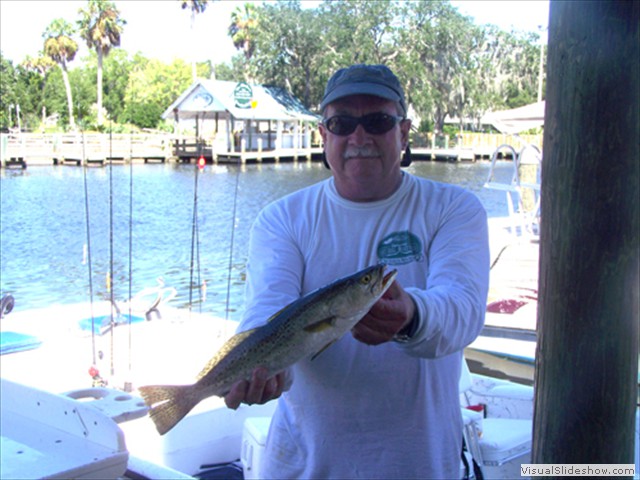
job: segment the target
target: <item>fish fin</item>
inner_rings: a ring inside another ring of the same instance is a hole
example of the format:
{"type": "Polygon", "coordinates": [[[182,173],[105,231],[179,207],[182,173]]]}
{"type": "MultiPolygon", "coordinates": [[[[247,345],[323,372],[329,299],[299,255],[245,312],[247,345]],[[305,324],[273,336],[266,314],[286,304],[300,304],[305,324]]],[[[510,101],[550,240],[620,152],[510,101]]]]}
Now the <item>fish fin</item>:
{"type": "Polygon", "coordinates": [[[154,423],[159,434],[163,435],[173,428],[179,421],[186,416],[189,412],[200,400],[193,397],[193,385],[166,385],[164,386],[144,386],[139,388],[140,393],[145,401],[146,405],[150,407],[149,414],[154,423]]]}
{"type": "Polygon", "coordinates": [[[335,340],[333,340],[328,343],[312,356],[310,359],[312,362],[316,358],[328,348],[335,343],[337,339],[335,340]]]}
{"type": "Polygon", "coordinates": [[[326,318],[308,325],[303,328],[306,331],[310,333],[317,333],[325,330],[335,325],[335,316],[330,317],[326,318]]]}
{"type": "Polygon", "coordinates": [[[295,301],[290,304],[285,306],[269,317],[266,323],[268,323],[270,322],[280,315],[287,307],[293,303],[295,303],[295,301]]]}
{"type": "Polygon", "coordinates": [[[197,381],[201,380],[205,376],[219,363],[221,359],[225,357],[232,349],[236,347],[250,335],[260,327],[258,327],[253,329],[247,330],[236,334],[227,340],[223,346],[220,349],[209,361],[203,368],[197,377],[197,381]]]}

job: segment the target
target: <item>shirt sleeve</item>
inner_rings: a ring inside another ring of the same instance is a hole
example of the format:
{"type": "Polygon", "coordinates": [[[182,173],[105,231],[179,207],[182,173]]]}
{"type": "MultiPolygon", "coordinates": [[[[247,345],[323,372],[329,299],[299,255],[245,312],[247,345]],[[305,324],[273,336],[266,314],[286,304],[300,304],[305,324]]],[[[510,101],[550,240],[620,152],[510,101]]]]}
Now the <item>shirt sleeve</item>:
{"type": "Polygon", "coordinates": [[[475,339],[483,327],[489,283],[489,250],[487,217],[486,212],[475,195],[467,192],[460,195],[443,211],[437,228],[427,247],[428,267],[426,289],[411,287],[405,288],[415,301],[419,315],[419,323],[414,335],[410,340],[397,346],[410,355],[431,358],[441,357],[461,350],[475,339]]]}
{"type": "Polygon", "coordinates": [[[251,227],[248,256],[247,277],[245,291],[245,311],[237,331],[242,331],[263,325],[275,313],[300,297],[302,280],[304,269],[304,260],[299,247],[292,237],[290,226],[285,222],[284,216],[279,214],[279,208],[275,203],[262,210],[251,227]]]}

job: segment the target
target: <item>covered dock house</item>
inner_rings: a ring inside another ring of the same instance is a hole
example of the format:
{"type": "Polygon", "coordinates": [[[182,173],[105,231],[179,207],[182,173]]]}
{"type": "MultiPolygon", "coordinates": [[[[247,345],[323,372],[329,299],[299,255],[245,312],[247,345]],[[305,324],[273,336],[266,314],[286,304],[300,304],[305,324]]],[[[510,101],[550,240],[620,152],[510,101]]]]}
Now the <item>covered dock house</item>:
{"type": "Polygon", "coordinates": [[[196,132],[178,139],[174,146],[174,154],[180,162],[191,161],[203,155],[207,161],[260,159],[304,155],[311,158],[312,134],[320,117],[304,107],[301,102],[283,88],[228,81],[198,79],[167,108],[161,117],[175,121],[176,132],[187,123],[196,132]]]}

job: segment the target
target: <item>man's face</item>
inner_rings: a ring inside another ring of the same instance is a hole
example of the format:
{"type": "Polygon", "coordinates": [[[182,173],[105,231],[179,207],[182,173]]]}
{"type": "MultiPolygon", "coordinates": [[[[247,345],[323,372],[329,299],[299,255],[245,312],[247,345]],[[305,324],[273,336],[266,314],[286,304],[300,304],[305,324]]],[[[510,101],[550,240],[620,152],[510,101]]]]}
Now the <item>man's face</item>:
{"type": "MultiPolygon", "coordinates": [[[[389,131],[382,134],[367,133],[362,125],[358,125],[354,132],[345,136],[339,136],[327,130],[326,126],[321,124],[319,128],[324,144],[325,153],[333,174],[338,191],[343,197],[355,201],[372,201],[387,198],[399,187],[401,179],[400,164],[403,152],[408,143],[408,135],[411,123],[408,119],[397,124],[389,131]]],[[[374,96],[366,95],[354,95],[337,100],[326,107],[324,118],[328,119],[336,115],[346,115],[357,117],[373,113],[385,113],[392,116],[399,116],[397,105],[395,102],[374,96]]]]}

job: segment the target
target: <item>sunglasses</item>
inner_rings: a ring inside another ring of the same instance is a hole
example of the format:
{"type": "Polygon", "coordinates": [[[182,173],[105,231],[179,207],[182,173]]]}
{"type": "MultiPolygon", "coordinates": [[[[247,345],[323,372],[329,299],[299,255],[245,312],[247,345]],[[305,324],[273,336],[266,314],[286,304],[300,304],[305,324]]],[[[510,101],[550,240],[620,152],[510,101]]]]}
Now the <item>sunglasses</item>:
{"type": "Polygon", "coordinates": [[[385,134],[395,127],[396,124],[404,120],[404,117],[391,115],[383,113],[372,113],[359,117],[355,117],[347,115],[335,115],[323,121],[323,125],[332,133],[339,136],[347,136],[353,133],[356,129],[358,125],[362,125],[364,129],[368,134],[377,135],[385,134]]]}

